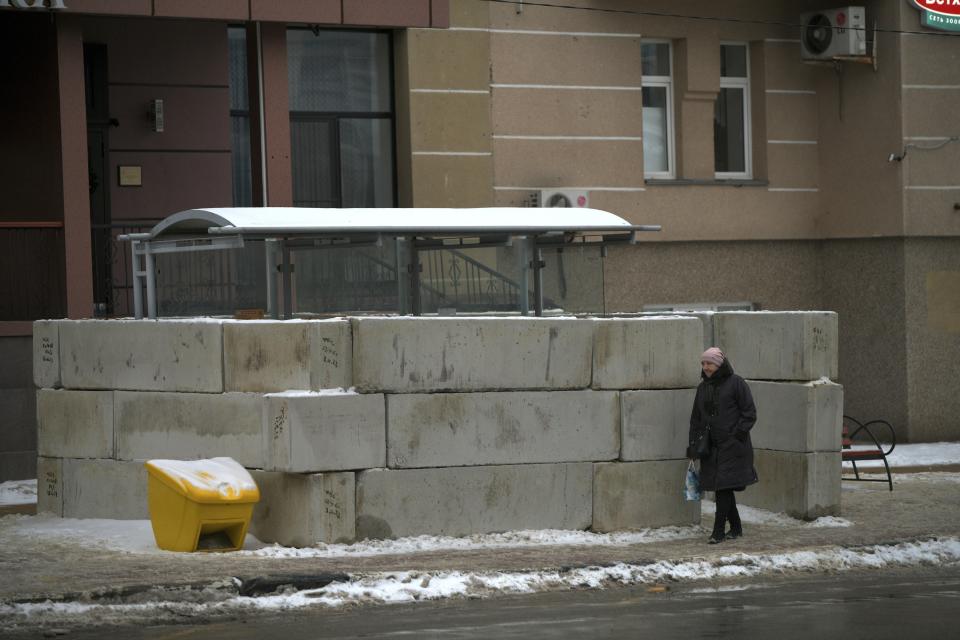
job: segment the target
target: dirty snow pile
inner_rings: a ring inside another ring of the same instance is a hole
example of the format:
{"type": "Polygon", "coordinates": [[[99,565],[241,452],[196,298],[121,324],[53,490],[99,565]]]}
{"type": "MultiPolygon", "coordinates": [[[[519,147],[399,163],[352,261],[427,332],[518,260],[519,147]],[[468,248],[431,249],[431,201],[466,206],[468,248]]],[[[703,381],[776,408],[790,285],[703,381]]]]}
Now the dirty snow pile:
{"type": "Polygon", "coordinates": [[[664,560],[643,564],[616,564],[612,566],[576,568],[566,571],[502,572],[399,572],[379,573],[355,577],[348,582],[335,582],[321,589],[247,599],[257,608],[282,609],[319,604],[335,607],[359,603],[392,603],[460,597],[484,597],[496,593],[529,593],[551,590],[691,581],[730,578],[750,578],[764,574],[882,568],[923,564],[942,565],[960,563],[960,540],[953,537],[885,546],[873,546],[856,549],[839,548],[778,554],[733,554],[710,560],[672,561],[664,560]]]}
{"type": "Polygon", "coordinates": [[[8,506],[37,503],[37,479],[30,479],[28,480],[17,480],[0,483],[0,506],[8,506]]]}
{"type": "Polygon", "coordinates": [[[265,610],[290,610],[313,606],[340,607],[351,605],[405,603],[453,598],[483,598],[498,594],[525,594],[543,591],[741,578],[797,572],[840,571],[923,565],[939,566],[960,564],[960,538],[948,537],[907,543],[850,548],[841,547],[776,554],[732,554],[712,559],[674,561],[664,560],[633,564],[621,563],[604,567],[593,566],[561,570],[519,572],[403,571],[356,574],[341,582],[333,582],[322,588],[296,591],[291,589],[276,594],[253,597],[236,595],[239,584],[223,581],[186,594],[160,590],[153,594],[154,600],[112,604],[80,602],[0,603],[0,622],[11,629],[19,626],[101,622],[118,622],[182,620],[193,617],[207,619],[220,615],[234,615],[242,611],[265,610]]]}
{"type": "MultiPolygon", "coordinates": [[[[938,442],[935,443],[897,444],[887,460],[889,465],[893,468],[914,467],[927,467],[960,464],[960,442],[938,442]]],[[[861,461],[856,464],[859,469],[879,466],[879,470],[883,471],[883,463],[880,459],[871,461],[861,461]]],[[[855,444],[852,449],[876,449],[873,444],[855,444]]],[[[852,465],[846,461],[843,465],[845,469],[852,470],[852,465]]],[[[882,445],[884,450],[888,450],[889,445],[882,445]]]]}

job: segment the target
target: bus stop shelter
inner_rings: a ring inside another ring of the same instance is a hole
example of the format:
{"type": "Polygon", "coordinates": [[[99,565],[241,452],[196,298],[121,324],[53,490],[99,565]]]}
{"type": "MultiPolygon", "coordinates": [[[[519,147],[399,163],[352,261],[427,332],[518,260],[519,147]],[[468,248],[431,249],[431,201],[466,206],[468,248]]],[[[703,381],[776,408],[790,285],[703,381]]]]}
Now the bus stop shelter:
{"type": "Polygon", "coordinates": [[[293,317],[292,251],[378,246],[395,241],[406,275],[398,280],[399,312],[420,315],[420,252],[448,248],[515,246],[522,250],[523,262],[532,278],[522,277],[521,314],[529,314],[528,281],[533,282],[533,312],[543,315],[542,250],[578,246],[607,246],[611,244],[635,244],[639,233],[660,231],[660,225],[633,225],[609,212],[586,208],[544,208],[510,207],[451,209],[434,208],[382,208],[332,209],[285,207],[191,209],[168,216],[146,233],[128,234],[118,238],[131,242],[133,299],[136,318],[157,318],[156,256],[161,254],[240,249],[249,241],[265,241],[266,256],[268,316],[285,319],[293,317]],[[274,276],[279,271],[279,284],[274,276]]]}

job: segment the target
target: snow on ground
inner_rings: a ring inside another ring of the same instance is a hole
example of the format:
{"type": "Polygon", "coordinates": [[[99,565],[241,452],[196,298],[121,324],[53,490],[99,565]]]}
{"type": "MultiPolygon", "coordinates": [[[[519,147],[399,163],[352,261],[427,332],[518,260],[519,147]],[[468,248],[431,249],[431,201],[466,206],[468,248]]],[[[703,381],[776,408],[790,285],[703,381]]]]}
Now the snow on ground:
{"type": "MultiPolygon", "coordinates": [[[[559,570],[517,572],[421,571],[358,573],[320,589],[283,592],[255,597],[238,596],[238,583],[232,579],[185,591],[159,587],[135,602],[82,601],[30,603],[0,602],[0,626],[13,629],[33,626],[106,624],[139,621],[158,622],[238,614],[244,611],[292,609],[309,606],[339,607],[370,603],[391,603],[450,598],[483,598],[498,594],[518,594],[549,590],[747,578],[796,572],[826,572],[906,566],[960,564],[960,540],[955,536],[903,543],[854,548],[832,547],[777,554],[734,553],[709,559],[667,560],[559,570]]],[[[602,534],[556,530],[522,531],[461,537],[421,536],[391,540],[325,545],[302,549],[263,544],[249,535],[243,550],[234,553],[264,559],[310,557],[341,558],[390,554],[413,555],[427,552],[566,545],[581,546],[621,546],[683,539],[705,535],[702,527],[690,526],[602,534]]],[[[12,515],[0,518],[0,542],[27,550],[34,544],[57,544],[143,555],[169,554],[156,548],[149,520],[123,521],[61,518],[42,513],[36,516],[12,515]]],[[[824,517],[808,523],[785,515],[739,504],[740,516],[747,523],[785,529],[809,527],[847,527],[853,524],[844,518],[824,517]]],[[[897,482],[960,482],[960,473],[897,474],[897,482]]],[[[0,495],[35,493],[35,482],[0,484],[0,495]]],[[[704,499],[701,509],[706,516],[715,512],[715,503],[704,499]]],[[[708,584],[714,590],[724,585],[708,584]]]]}
{"type": "MultiPolygon", "coordinates": [[[[298,548],[263,543],[248,534],[243,550],[234,553],[266,558],[338,558],[506,548],[565,546],[624,546],[693,538],[705,534],[701,526],[669,526],[660,528],[605,533],[571,530],[527,530],[457,537],[425,535],[388,540],[365,540],[350,544],[318,544],[314,547],[298,548]]],[[[7,543],[17,543],[13,540],[54,542],[128,553],[147,554],[173,553],[160,550],[155,545],[150,520],[118,520],[61,518],[48,514],[8,516],[0,521],[0,532],[7,543]]],[[[739,505],[742,520],[747,523],[783,527],[847,527],[853,524],[848,520],[830,516],[807,522],[789,517],[785,514],[739,505]]],[[[704,500],[701,507],[704,514],[713,514],[716,508],[712,501],[704,500]]]]}
{"type": "MultiPolygon", "coordinates": [[[[823,516],[811,521],[804,521],[793,518],[783,513],[776,513],[761,509],[738,504],[737,509],[743,523],[786,527],[795,526],[814,528],[848,527],[854,524],[850,521],[836,516],[823,516]]],[[[715,515],[715,502],[708,500],[702,500],[702,514],[715,515]]]]}
{"type": "MultiPolygon", "coordinates": [[[[897,444],[888,459],[888,463],[892,468],[905,467],[955,465],[960,465],[960,442],[939,442],[933,443],[897,444]]],[[[878,467],[883,468],[883,462],[879,460],[865,461],[857,463],[858,468],[878,467]]],[[[856,444],[852,449],[876,449],[874,445],[856,444]]],[[[844,467],[852,470],[850,463],[844,463],[844,467]]],[[[888,446],[884,444],[883,449],[887,450],[888,446]]]]}
{"type": "Polygon", "coordinates": [[[342,607],[350,605],[404,603],[452,598],[484,598],[496,594],[522,594],[542,591],[711,580],[818,571],[834,572],[916,565],[952,565],[960,563],[960,539],[948,537],[914,542],[853,548],[838,547],[778,554],[732,554],[712,559],[677,561],[662,560],[639,564],[620,563],[604,567],[593,566],[561,571],[555,570],[520,572],[403,571],[356,574],[343,582],[334,582],[322,588],[255,597],[232,595],[229,582],[212,583],[203,592],[186,599],[162,599],[134,604],[95,604],[80,602],[0,603],[0,619],[13,628],[26,625],[116,620],[177,618],[180,622],[187,618],[234,614],[244,610],[288,610],[312,606],[342,607]]]}
{"type": "Polygon", "coordinates": [[[37,479],[31,479],[29,480],[17,480],[0,483],[0,506],[10,506],[35,503],[37,498],[37,479]]]}

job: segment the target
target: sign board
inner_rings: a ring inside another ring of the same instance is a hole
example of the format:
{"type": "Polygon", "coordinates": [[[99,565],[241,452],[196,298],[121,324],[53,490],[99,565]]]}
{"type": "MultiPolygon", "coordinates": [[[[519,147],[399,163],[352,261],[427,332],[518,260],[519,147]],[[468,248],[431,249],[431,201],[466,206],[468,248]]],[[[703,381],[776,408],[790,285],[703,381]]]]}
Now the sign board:
{"type": "Polygon", "coordinates": [[[65,5],[65,0],[0,0],[0,8],[35,9],[40,9],[63,10],[68,9],[65,5]]]}
{"type": "Polygon", "coordinates": [[[118,180],[119,186],[142,186],[142,175],[141,166],[125,165],[120,165],[118,168],[118,180]]]}
{"type": "Polygon", "coordinates": [[[914,6],[921,10],[921,24],[929,28],[950,31],[960,31],[960,0],[907,0],[914,6]]]}

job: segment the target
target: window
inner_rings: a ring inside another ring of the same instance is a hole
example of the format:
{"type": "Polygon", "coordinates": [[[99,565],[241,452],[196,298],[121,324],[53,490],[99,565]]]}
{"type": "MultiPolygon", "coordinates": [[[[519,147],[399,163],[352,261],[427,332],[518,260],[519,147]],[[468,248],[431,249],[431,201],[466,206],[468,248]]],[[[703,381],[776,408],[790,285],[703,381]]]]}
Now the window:
{"type": "Polygon", "coordinates": [[[387,33],[338,30],[289,29],[287,33],[293,196],[295,206],[324,207],[391,207],[394,203],[394,166],[393,147],[394,131],[390,53],[390,37],[387,33]]]}
{"type": "Polygon", "coordinates": [[[674,168],[673,93],[672,72],[672,48],[669,41],[642,41],[641,48],[643,130],[644,175],[648,178],[671,178],[675,177],[674,168]]]}
{"type": "Polygon", "coordinates": [[[244,27],[230,27],[228,31],[230,86],[231,152],[233,184],[233,206],[250,206],[252,202],[250,130],[250,119],[248,91],[246,46],[246,33],[244,27]]]}
{"type": "Polygon", "coordinates": [[[750,111],[749,58],[747,45],[742,43],[721,43],[721,68],[720,91],[715,105],[714,131],[715,170],[717,178],[752,178],[750,127],[750,111]]]}

